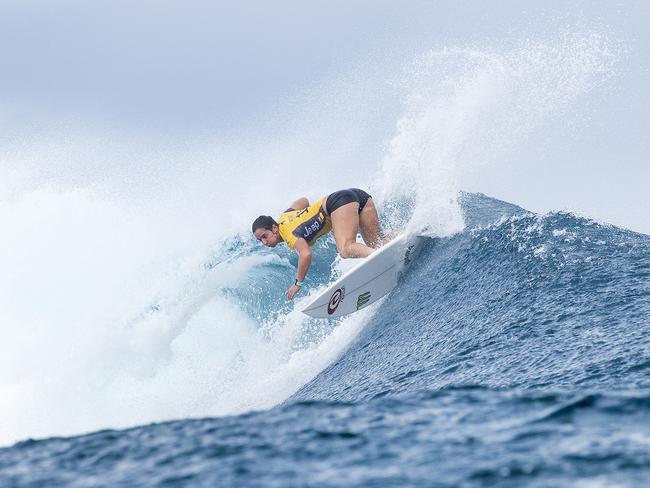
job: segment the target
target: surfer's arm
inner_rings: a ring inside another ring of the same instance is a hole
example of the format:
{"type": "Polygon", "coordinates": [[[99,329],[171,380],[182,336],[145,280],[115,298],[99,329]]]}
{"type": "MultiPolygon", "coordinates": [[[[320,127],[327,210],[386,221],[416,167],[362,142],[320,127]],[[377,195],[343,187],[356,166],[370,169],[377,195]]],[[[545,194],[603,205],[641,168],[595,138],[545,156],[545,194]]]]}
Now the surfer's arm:
{"type": "Polygon", "coordinates": [[[312,260],[312,251],[307,241],[303,238],[298,238],[294,247],[294,248],[298,253],[299,257],[298,262],[298,270],[296,278],[300,282],[304,281],[308,270],[312,260]]]}
{"type": "Polygon", "coordinates": [[[290,208],[297,210],[301,210],[305,208],[309,207],[309,202],[307,198],[306,197],[302,197],[292,203],[290,208]]]}
{"type": "MultiPolygon", "coordinates": [[[[298,254],[298,267],[296,279],[299,282],[303,282],[306,276],[312,260],[312,251],[307,241],[303,238],[297,238],[294,248],[298,254]]],[[[296,293],[300,290],[300,286],[294,284],[287,292],[287,297],[292,300],[296,293]]]]}

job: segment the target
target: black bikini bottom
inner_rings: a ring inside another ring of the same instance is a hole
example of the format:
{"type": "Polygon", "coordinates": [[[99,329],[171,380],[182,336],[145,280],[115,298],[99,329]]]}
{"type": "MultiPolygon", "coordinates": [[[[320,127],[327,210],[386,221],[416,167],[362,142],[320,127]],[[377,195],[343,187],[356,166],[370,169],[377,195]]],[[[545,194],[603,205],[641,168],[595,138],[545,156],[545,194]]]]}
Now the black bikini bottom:
{"type": "Polygon", "coordinates": [[[331,215],[336,210],[344,205],[354,202],[359,202],[359,207],[358,212],[360,214],[371,195],[360,189],[353,188],[337,191],[329,195],[326,201],[325,208],[328,214],[331,215]]]}

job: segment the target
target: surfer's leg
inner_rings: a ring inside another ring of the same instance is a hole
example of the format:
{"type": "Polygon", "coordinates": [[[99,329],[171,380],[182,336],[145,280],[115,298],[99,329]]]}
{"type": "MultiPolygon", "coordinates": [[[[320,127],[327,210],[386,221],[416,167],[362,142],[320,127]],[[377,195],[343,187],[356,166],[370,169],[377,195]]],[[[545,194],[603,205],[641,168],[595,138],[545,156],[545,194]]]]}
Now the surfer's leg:
{"type": "Polygon", "coordinates": [[[368,257],[373,251],[373,249],[363,244],[356,242],[356,237],[359,230],[359,202],[352,202],[342,206],[331,212],[330,217],[338,251],[342,258],[347,258],[368,257]]]}
{"type": "Polygon", "coordinates": [[[382,238],[379,225],[377,211],[371,196],[366,202],[359,216],[359,225],[361,234],[364,241],[369,247],[378,248],[382,242],[382,238]]]}

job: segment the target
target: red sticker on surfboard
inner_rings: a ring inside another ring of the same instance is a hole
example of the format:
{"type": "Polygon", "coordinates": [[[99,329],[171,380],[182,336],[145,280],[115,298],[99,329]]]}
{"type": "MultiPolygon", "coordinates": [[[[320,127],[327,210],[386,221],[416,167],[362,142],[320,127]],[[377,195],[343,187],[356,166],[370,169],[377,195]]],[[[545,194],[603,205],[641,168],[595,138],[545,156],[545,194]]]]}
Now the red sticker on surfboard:
{"type": "Polygon", "coordinates": [[[341,289],[339,287],[332,295],[329,301],[328,306],[328,314],[331,315],[335,312],[339,305],[341,301],[343,293],[341,289]]]}

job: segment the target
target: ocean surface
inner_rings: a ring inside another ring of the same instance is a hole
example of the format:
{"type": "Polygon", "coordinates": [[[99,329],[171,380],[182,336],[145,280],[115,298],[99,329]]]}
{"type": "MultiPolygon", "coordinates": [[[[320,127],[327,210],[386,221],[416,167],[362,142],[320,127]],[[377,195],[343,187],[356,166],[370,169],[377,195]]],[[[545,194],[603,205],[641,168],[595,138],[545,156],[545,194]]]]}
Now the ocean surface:
{"type": "MultiPolygon", "coordinates": [[[[83,425],[71,427],[91,433],[72,436],[39,436],[0,448],[0,487],[293,486],[560,487],[638,487],[650,484],[650,237],[563,212],[540,215],[483,195],[464,193],[459,197],[465,228],[446,237],[432,237],[392,294],[370,308],[341,321],[314,320],[301,315],[282,296],[282,284],[296,260],[288,251],[262,249],[246,237],[229,239],[219,257],[204,262],[205,275],[222,272],[231,277],[240,266],[245,271],[208,291],[221,299],[216,308],[258,326],[246,331],[256,340],[218,364],[206,360],[190,377],[207,377],[202,393],[226,405],[211,416],[189,408],[190,415],[165,412],[174,421],[138,422],[142,399],[128,403],[135,427],[97,430],[83,425]],[[249,400],[266,390],[266,402],[249,400]]],[[[310,290],[326,285],[338,271],[332,239],[319,243],[310,275],[310,290]]],[[[132,320],[131,327],[149,323],[175,304],[156,300],[132,320]]],[[[202,341],[209,345],[205,358],[224,354],[206,333],[186,349],[200,355],[202,341]]],[[[182,382],[168,383],[172,396],[189,397],[182,382]]],[[[129,399],[125,393],[115,399],[114,409],[129,399]]],[[[153,395],[149,401],[167,402],[166,397],[153,395]]]]}
{"type": "Polygon", "coordinates": [[[648,54],[647,1],[622,3],[582,1],[531,6],[513,2],[372,2],[372,15],[363,3],[280,4],[151,2],[79,8],[78,2],[57,2],[57,9],[38,9],[17,1],[0,5],[0,51],[6,46],[0,89],[0,487],[292,486],[559,487],[650,487],[650,241],[647,211],[648,54]],[[423,250],[390,296],[339,320],[314,320],[299,311],[354,262],[338,259],[332,235],[317,241],[306,287],[290,302],[285,295],[295,276],[296,255],[284,246],[267,249],[253,239],[249,225],[259,214],[277,215],[301,195],[314,201],[333,190],[360,187],[372,194],[385,232],[425,233],[423,250]]]}

